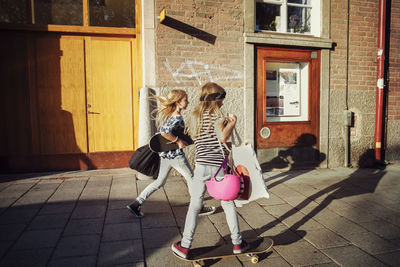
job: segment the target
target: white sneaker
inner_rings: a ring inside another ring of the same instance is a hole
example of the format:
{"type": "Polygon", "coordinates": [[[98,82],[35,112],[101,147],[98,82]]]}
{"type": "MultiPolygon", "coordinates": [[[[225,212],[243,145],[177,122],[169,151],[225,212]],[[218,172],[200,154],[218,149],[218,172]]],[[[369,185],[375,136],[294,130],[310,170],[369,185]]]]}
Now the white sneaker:
{"type": "Polygon", "coordinates": [[[216,211],[216,208],[213,206],[207,206],[203,205],[200,211],[199,216],[204,216],[212,214],[216,211]]]}

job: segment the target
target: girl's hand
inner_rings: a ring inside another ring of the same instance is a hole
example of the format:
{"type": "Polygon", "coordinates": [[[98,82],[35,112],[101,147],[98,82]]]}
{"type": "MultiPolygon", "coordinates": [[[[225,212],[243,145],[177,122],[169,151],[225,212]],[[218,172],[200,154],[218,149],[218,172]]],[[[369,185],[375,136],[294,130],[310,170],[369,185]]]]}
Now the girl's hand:
{"type": "Polygon", "coordinates": [[[237,119],[236,115],[231,114],[230,113],[226,119],[228,122],[228,124],[231,123],[234,125],[236,124],[237,120],[237,119]]]}
{"type": "Polygon", "coordinates": [[[223,143],[227,142],[227,141],[231,135],[237,121],[237,117],[236,116],[232,114],[228,114],[228,115],[225,119],[226,125],[223,124],[222,127],[222,138],[219,140],[223,143]]]}
{"type": "Polygon", "coordinates": [[[182,149],[186,147],[187,145],[188,144],[184,141],[180,139],[179,138],[176,142],[178,145],[180,149],[182,149]]]}

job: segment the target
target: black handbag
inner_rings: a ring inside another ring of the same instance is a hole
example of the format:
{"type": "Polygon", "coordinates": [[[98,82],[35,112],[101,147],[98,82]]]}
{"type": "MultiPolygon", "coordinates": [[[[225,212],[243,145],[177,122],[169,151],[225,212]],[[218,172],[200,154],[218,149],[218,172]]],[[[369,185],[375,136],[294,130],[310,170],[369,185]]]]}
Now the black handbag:
{"type": "Polygon", "coordinates": [[[152,176],[155,180],[157,178],[159,170],[160,162],[160,158],[158,154],[158,153],[151,151],[148,145],[144,145],[144,146],[138,148],[133,154],[129,161],[129,167],[143,174],[148,176],[152,176]]]}

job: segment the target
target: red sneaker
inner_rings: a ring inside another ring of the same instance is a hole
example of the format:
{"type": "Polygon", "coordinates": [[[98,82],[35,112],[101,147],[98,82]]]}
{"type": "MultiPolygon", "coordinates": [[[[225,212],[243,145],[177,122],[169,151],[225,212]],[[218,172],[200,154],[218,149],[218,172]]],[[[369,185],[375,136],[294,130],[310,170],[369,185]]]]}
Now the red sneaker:
{"type": "Polygon", "coordinates": [[[234,244],[233,249],[233,254],[237,254],[244,253],[247,249],[248,251],[249,246],[247,242],[243,240],[242,239],[242,243],[240,244],[234,244]]]}
{"type": "Polygon", "coordinates": [[[179,240],[179,242],[172,244],[172,246],[171,247],[173,252],[177,255],[181,257],[186,259],[189,252],[189,248],[185,248],[181,246],[181,242],[179,240]]]}

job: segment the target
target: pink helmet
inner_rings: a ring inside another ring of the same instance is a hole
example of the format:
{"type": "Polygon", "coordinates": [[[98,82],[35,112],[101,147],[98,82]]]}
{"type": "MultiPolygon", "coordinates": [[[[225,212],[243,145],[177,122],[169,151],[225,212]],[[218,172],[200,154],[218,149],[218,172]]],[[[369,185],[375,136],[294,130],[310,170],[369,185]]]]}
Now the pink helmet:
{"type": "Polygon", "coordinates": [[[206,186],[209,193],[215,199],[227,201],[236,199],[241,189],[241,180],[239,176],[231,174],[225,174],[223,180],[219,181],[218,181],[213,177],[209,180],[206,181],[206,186]]]}

